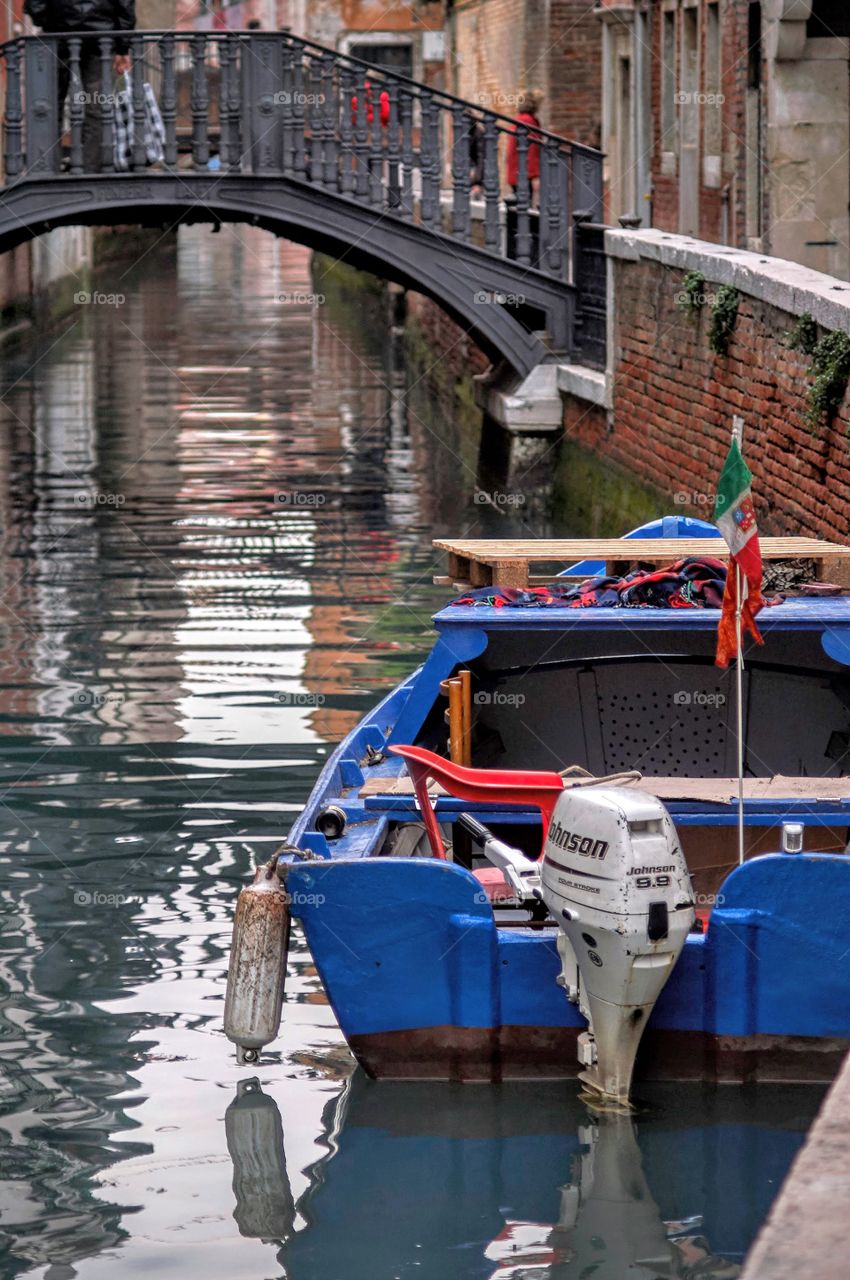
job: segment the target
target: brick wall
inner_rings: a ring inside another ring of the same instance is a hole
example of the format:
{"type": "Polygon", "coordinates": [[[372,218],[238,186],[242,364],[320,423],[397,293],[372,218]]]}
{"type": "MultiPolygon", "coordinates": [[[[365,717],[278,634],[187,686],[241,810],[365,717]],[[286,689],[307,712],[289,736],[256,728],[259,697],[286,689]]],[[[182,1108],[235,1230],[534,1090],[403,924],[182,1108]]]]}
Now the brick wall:
{"type": "Polygon", "coordinates": [[[545,128],[590,145],[599,145],[601,113],[601,25],[589,0],[462,0],[453,7],[450,30],[453,92],[506,115],[514,116],[517,91],[526,87],[537,87],[545,94],[540,116],[545,128]]]}
{"type": "Polygon", "coordinates": [[[808,357],[789,348],[787,339],[799,313],[808,310],[823,327],[850,329],[850,306],[834,301],[836,281],[807,269],[757,255],[716,251],[713,259],[691,241],[649,232],[625,240],[622,233],[612,233],[634,258],[612,258],[614,308],[611,362],[613,410],[609,424],[597,411],[571,405],[564,422],[568,434],[669,495],[688,493],[692,500],[677,507],[681,512],[710,518],[710,500],[728,446],[733,413],[745,417],[744,451],[754,476],[754,497],[761,527],[765,533],[821,536],[846,541],[850,535],[850,399],[846,396],[833,423],[814,432],[804,421],[811,382],[808,357]],[[686,270],[703,269],[709,299],[722,281],[736,283],[742,297],[727,356],[716,356],[708,346],[709,304],[693,317],[676,305],[686,270]],[[653,257],[634,250],[643,239],[653,257]],[[748,277],[754,282],[750,293],[743,285],[748,277]]]}

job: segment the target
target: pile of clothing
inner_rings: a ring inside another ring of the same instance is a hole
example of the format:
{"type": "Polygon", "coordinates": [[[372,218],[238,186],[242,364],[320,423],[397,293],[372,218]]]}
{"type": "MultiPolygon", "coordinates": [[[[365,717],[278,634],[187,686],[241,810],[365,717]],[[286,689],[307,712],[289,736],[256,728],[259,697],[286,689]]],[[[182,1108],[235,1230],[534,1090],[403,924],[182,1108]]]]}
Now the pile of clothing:
{"type": "Polygon", "coordinates": [[[455,606],[472,606],[546,608],[553,607],[576,608],[603,607],[632,608],[721,608],[726,578],[726,563],[712,557],[689,557],[660,569],[638,569],[623,577],[598,576],[572,585],[569,579],[557,580],[544,587],[515,589],[494,586],[471,590],[452,602],[455,606]]]}

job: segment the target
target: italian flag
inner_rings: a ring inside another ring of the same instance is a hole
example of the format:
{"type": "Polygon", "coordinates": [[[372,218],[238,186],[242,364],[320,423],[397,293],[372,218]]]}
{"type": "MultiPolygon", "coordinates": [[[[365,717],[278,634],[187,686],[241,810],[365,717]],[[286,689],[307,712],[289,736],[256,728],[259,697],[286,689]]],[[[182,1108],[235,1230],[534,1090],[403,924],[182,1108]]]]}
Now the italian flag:
{"type": "Polygon", "coordinates": [[[751,491],[752,475],[745,463],[737,439],[733,439],[717,485],[715,522],[729,547],[731,555],[727,575],[718,632],[716,665],[725,668],[737,653],[736,614],[738,605],[736,565],[740,569],[742,590],[741,636],[748,631],[758,644],[764,643],[755,622],[755,617],[762,607],[761,587],[762,579],[762,561],[751,491]]]}

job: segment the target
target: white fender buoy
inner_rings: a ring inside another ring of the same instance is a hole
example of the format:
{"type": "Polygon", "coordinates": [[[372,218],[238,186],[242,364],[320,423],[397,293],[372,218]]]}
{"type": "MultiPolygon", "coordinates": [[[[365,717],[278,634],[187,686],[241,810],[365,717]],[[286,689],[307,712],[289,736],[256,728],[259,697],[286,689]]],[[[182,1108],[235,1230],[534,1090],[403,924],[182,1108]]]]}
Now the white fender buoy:
{"type": "Polygon", "coordinates": [[[237,1059],[240,1063],[255,1062],[261,1049],[276,1038],[280,1026],[290,928],[289,898],[277,873],[277,859],[273,858],[269,863],[259,868],[253,882],[240,892],[235,913],[224,1012],[224,1028],[226,1036],[237,1045],[237,1059]]]}

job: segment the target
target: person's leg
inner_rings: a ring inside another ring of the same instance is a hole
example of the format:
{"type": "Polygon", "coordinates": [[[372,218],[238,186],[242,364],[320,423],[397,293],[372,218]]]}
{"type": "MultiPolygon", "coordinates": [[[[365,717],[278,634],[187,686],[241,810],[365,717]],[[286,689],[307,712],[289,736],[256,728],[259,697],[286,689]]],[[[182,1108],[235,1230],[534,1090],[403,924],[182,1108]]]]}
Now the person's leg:
{"type": "Polygon", "coordinates": [[[56,165],[57,170],[62,168],[62,142],[64,131],[64,107],[70,84],[70,71],[67,45],[63,40],[56,45],[57,73],[57,149],[59,153],[56,165]]]}
{"type": "MultiPolygon", "coordinates": [[[[101,64],[99,47],[97,40],[87,40],[82,43],[80,72],[83,91],[85,95],[85,111],[83,123],[83,165],[85,173],[92,173],[101,171],[101,64]]],[[[109,111],[111,106],[104,102],[102,110],[109,111]]]]}

